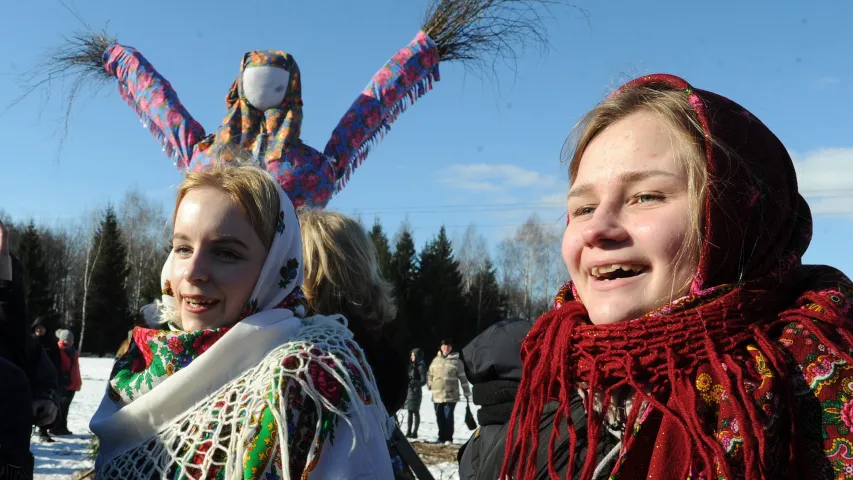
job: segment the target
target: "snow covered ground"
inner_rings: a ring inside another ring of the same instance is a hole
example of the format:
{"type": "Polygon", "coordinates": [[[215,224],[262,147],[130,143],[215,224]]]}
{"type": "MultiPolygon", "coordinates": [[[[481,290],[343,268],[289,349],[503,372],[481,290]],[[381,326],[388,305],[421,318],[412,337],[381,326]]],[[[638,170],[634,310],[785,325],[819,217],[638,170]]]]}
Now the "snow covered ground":
{"type": "MultiPolygon", "coordinates": [[[[87,456],[87,446],[92,435],[88,428],[89,421],[99,405],[114,361],[110,358],[80,358],[80,367],[83,380],[82,390],[77,393],[71,406],[68,425],[74,436],[55,437],[56,443],[43,443],[34,434],[31,448],[35,458],[35,480],[69,479],[73,472],[91,467],[92,462],[87,456]]],[[[430,392],[425,389],[421,409],[421,421],[418,441],[436,441],[438,432],[437,425],[430,392]]],[[[471,433],[464,424],[465,403],[458,403],[455,413],[454,443],[461,445],[467,440],[471,433]]],[[[457,466],[455,462],[431,466],[430,469],[437,480],[458,480],[457,466]]],[[[399,412],[398,417],[404,433],[406,428],[406,412],[399,412]]]]}

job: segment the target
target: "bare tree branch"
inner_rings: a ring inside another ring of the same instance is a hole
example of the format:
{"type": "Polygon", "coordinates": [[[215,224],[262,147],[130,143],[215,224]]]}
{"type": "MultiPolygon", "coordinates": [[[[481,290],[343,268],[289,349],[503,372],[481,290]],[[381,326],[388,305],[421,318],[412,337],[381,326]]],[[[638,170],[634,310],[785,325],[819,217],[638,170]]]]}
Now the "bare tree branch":
{"type": "Polygon", "coordinates": [[[517,73],[517,62],[521,52],[530,46],[538,46],[542,53],[547,51],[549,44],[546,32],[545,20],[552,18],[551,7],[571,7],[588,17],[586,11],[563,0],[430,0],[423,29],[437,44],[441,61],[462,60],[467,69],[475,73],[485,72],[496,78],[497,64],[502,63],[517,73]]]}
{"type": "Polygon", "coordinates": [[[81,22],[84,28],[69,37],[64,37],[63,42],[60,46],[45,53],[41,61],[20,76],[23,92],[10,102],[1,114],[16,106],[35,93],[40,93],[43,107],[50,99],[52,91],[56,83],[64,84],[70,81],[70,86],[65,94],[65,106],[60,128],[61,132],[58,150],[60,152],[68,135],[70,120],[74,105],[81,93],[89,87],[94,93],[113,78],[103,69],[103,57],[107,48],[116,43],[116,38],[107,33],[106,27],[100,31],[96,31],[68,6],[59,2],[81,22]]]}

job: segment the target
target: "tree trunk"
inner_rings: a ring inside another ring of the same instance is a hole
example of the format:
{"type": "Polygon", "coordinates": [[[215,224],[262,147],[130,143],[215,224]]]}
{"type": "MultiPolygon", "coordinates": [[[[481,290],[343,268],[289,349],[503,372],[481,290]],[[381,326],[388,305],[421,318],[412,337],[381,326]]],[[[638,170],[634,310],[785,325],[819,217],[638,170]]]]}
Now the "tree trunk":
{"type": "Polygon", "coordinates": [[[92,243],[91,241],[86,251],[86,264],[84,272],[84,280],[83,297],[81,319],[81,327],[79,343],[77,348],[79,352],[83,352],[83,342],[86,329],[87,311],[87,304],[89,293],[89,286],[91,279],[91,272],[95,263],[97,262],[101,247],[102,240],[99,236],[98,241],[93,261],[89,262],[92,249],[92,243]]]}

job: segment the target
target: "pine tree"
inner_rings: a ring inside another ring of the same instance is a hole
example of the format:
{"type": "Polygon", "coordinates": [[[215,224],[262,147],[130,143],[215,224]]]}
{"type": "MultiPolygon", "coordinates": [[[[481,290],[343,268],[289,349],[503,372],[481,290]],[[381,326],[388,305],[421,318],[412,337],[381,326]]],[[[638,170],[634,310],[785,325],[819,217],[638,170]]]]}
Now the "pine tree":
{"type": "Polygon", "coordinates": [[[414,346],[412,342],[417,325],[417,311],[413,306],[413,301],[418,259],[413,237],[408,225],[404,222],[398,232],[394,251],[389,262],[389,271],[388,279],[393,283],[397,314],[396,319],[386,327],[386,335],[401,353],[405,353],[414,346]]]}
{"type": "Polygon", "coordinates": [[[81,340],[81,349],[85,348],[87,352],[102,354],[114,353],[132,327],[132,320],[129,314],[127,293],[125,288],[129,271],[126,252],[114,209],[109,205],[93,240],[93,244],[99,246],[99,252],[91,261],[91,280],[86,301],[86,321],[81,340]]]}
{"type": "Polygon", "coordinates": [[[50,332],[58,327],[58,320],[53,307],[53,296],[50,290],[50,278],[45,259],[45,251],[41,236],[33,223],[31,221],[20,237],[18,256],[24,268],[26,276],[26,300],[31,322],[40,317],[50,332]]]}
{"type": "Polygon", "coordinates": [[[443,337],[452,337],[458,347],[470,341],[471,319],[462,291],[462,278],[458,263],[454,258],[451,243],[446,234],[446,229],[442,226],[439,232],[433,240],[426,244],[420,255],[420,266],[418,270],[415,284],[420,303],[419,308],[421,318],[417,325],[424,330],[417,337],[422,343],[421,347],[430,350],[437,347],[443,337]]]}
{"type": "Polygon", "coordinates": [[[490,326],[506,317],[507,300],[501,290],[497,280],[496,269],[487,256],[482,267],[476,274],[467,296],[469,306],[476,319],[476,329],[474,335],[478,334],[490,326]]]}
{"type": "Polygon", "coordinates": [[[380,271],[386,279],[391,279],[392,268],[391,264],[392,260],[392,254],[388,239],[383,230],[382,226],[378,217],[377,217],[369,233],[371,239],[376,250],[380,271]]]}

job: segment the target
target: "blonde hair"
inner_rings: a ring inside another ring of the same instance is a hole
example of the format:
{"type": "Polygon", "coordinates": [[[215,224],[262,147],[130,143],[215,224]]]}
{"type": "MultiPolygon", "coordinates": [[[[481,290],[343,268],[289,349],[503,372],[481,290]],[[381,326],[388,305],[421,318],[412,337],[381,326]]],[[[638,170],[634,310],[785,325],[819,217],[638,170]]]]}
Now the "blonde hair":
{"type": "MultiPolygon", "coordinates": [[[[687,236],[675,260],[676,264],[685,260],[698,264],[703,241],[704,207],[707,194],[709,178],[706,156],[705,132],[686,92],[663,84],[649,84],[630,87],[606,99],[589,112],[578,122],[564,148],[564,158],[568,157],[570,183],[573,184],[578,172],[583,154],[593,139],[608,127],[634,113],[644,111],[657,116],[670,131],[677,153],[682,160],[687,176],[690,225],[687,236]]],[[[689,284],[684,286],[673,285],[673,290],[684,290],[689,284]]]]}
{"type": "Polygon", "coordinates": [[[271,247],[280,208],[280,200],[275,182],[266,172],[251,164],[251,157],[245,152],[230,152],[227,160],[220,158],[204,170],[189,172],[179,186],[172,218],[174,223],[181,201],[191,190],[202,188],[215,188],[227,194],[234,203],[239,206],[267,250],[271,247]]]}
{"type": "MultiPolygon", "coordinates": [[[[217,147],[217,152],[212,155],[216,160],[202,170],[188,172],[178,188],[172,219],[173,225],[182,200],[192,190],[202,188],[215,188],[228,194],[232,201],[241,208],[264,246],[269,251],[274,238],[280,203],[277,187],[274,180],[264,171],[252,164],[252,156],[248,153],[234,146],[217,147]]],[[[181,326],[180,312],[158,299],[149,306],[143,307],[143,315],[149,325],[163,324],[171,322],[181,326]]]]}
{"type": "Polygon", "coordinates": [[[304,272],[303,290],[312,313],[325,315],[342,313],[351,321],[360,320],[366,323],[359,326],[373,332],[395,317],[396,311],[390,283],[380,273],[375,247],[362,226],[354,220],[337,212],[306,208],[298,211],[303,242],[304,272]]]}

